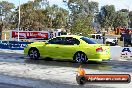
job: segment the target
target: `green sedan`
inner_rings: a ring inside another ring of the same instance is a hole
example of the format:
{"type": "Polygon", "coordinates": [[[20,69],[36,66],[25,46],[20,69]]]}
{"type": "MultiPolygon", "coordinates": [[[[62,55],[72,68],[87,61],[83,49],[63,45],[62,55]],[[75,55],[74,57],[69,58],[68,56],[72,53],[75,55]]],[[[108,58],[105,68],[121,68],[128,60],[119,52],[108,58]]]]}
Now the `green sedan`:
{"type": "Polygon", "coordinates": [[[74,60],[76,62],[82,62],[93,61],[100,62],[105,60],[109,60],[110,58],[110,47],[103,44],[98,44],[89,38],[87,37],[75,35],[61,35],[63,36],[59,36],[51,39],[46,42],[35,42],[27,45],[24,49],[25,56],[26,55],[27,55],[32,59],[39,59],[40,57],[44,58],[48,57],[56,59],[60,59],[64,60],[62,59],[74,60]]]}

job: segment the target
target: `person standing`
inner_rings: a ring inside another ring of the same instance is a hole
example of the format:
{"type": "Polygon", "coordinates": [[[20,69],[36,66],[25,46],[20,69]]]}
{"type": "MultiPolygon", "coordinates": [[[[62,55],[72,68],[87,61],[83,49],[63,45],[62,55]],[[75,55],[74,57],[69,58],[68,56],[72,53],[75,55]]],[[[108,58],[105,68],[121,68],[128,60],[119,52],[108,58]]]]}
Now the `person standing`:
{"type": "Polygon", "coordinates": [[[102,34],[103,38],[103,44],[105,44],[105,32],[102,34]]]}

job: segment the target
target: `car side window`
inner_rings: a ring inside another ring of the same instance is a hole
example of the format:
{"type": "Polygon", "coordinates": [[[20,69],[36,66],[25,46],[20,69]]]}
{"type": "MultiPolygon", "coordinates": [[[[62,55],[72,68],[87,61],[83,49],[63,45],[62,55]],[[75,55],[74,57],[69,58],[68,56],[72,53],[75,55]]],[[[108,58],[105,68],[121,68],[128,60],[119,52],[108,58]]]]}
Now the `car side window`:
{"type": "Polygon", "coordinates": [[[76,44],[79,45],[80,44],[79,40],[76,39],[71,37],[66,37],[64,43],[66,45],[72,45],[76,44]]]}
{"type": "Polygon", "coordinates": [[[63,44],[63,38],[59,37],[55,38],[54,38],[48,41],[49,44],[63,44]]]}
{"type": "Polygon", "coordinates": [[[90,44],[97,44],[97,43],[87,37],[81,37],[83,38],[79,38],[81,39],[87,43],[90,44]]]}
{"type": "Polygon", "coordinates": [[[101,36],[100,35],[96,35],[96,39],[101,39],[101,36]]]}
{"type": "Polygon", "coordinates": [[[95,39],[95,35],[90,36],[95,39]]]}
{"type": "Polygon", "coordinates": [[[74,38],[74,44],[75,44],[79,45],[80,43],[80,41],[78,39],[74,38]]]}
{"type": "Polygon", "coordinates": [[[71,37],[66,37],[64,43],[66,45],[74,45],[73,42],[73,38],[71,37]]]}

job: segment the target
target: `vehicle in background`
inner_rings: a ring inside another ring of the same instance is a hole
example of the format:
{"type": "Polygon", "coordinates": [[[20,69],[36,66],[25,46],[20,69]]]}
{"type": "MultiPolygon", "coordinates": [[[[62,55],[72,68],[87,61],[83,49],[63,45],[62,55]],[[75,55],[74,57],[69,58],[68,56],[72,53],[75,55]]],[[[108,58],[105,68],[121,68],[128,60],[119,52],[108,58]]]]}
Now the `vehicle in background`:
{"type": "Polygon", "coordinates": [[[92,37],[90,38],[97,39],[102,39],[102,34],[88,34],[92,37]]]}
{"type": "Polygon", "coordinates": [[[119,27],[118,26],[115,30],[115,34],[117,34],[118,36],[118,34],[122,35],[124,33],[132,33],[132,28],[119,27]]]}
{"type": "Polygon", "coordinates": [[[92,40],[100,44],[103,44],[103,38],[102,34],[89,34],[89,35],[91,39],[92,40]]]}
{"type": "Polygon", "coordinates": [[[24,48],[24,52],[26,56],[27,55],[32,59],[39,59],[41,57],[45,58],[48,57],[58,59],[67,59],[72,60],[76,62],[82,62],[93,61],[100,62],[105,60],[109,60],[110,58],[110,47],[105,45],[106,44],[99,44],[91,40],[90,38],[82,36],[74,35],[63,35],[61,36],[60,36],[50,39],[46,42],[36,42],[29,44],[24,48]]]}
{"type": "MultiPolygon", "coordinates": [[[[118,38],[116,37],[111,37],[105,36],[105,42],[106,44],[110,44],[110,46],[113,46],[118,45],[118,38]]],[[[90,34],[91,38],[93,38],[93,40],[100,44],[103,44],[103,38],[102,34],[90,34]]]]}
{"type": "Polygon", "coordinates": [[[106,41],[105,39],[106,44],[110,44],[112,46],[118,45],[118,38],[116,37],[106,37],[106,41]]]}

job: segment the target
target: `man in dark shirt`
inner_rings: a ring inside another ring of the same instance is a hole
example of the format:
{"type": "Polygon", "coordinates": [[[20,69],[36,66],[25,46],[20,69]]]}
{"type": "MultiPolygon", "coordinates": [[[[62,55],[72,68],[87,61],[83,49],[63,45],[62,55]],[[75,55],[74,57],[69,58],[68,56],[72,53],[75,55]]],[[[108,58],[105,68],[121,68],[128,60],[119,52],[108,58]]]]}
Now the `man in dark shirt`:
{"type": "Polygon", "coordinates": [[[103,44],[105,44],[105,31],[102,36],[103,36],[103,44]]]}

